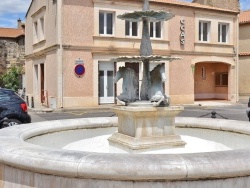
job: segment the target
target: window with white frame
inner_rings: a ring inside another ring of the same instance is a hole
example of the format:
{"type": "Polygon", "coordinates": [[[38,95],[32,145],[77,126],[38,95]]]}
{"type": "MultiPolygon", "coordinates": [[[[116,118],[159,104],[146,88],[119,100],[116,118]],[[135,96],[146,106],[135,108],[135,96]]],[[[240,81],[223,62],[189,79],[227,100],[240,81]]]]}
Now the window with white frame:
{"type": "Polygon", "coordinates": [[[113,22],[114,14],[110,12],[99,12],[99,34],[108,35],[113,35],[113,22]]]}
{"type": "Polygon", "coordinates": [[[40,20],[40,28],[41,26],[40,35],[40,40],[44,40],[44,17],[41,17],[40,20]]]}
{"type": "Polygon", "coordinates": [[[210,41],[209,40],[210,30],[210,22],[204,21],[199,21],[199,41],[206,42],[210,41]]]}
{"type": "Polygon", "coordinates": [[[158,21],[160,22],[150,22],[150,37],[153,38],[161,38],[162,26],[162,22],[158,21]]]}
{"type": "Polygon", "coordinates": [[[33,39],[34,43],[37,43],[44,40],[45,39],[45,35],[44,31],[45,33],[44,24],[45,26],[44,20],[44,16],[41,17],[37,19],[33,22],[33,39]]]}
{"type": "Polygon", "coordinates": [[[229,24],[223,23],[219,23],[218,26],[218,42],[223,43],[227,43],[228,41],[228,33],[229,29],[227,28],[229,28],[229,24]]]}
{"type": "Polygon", "coordinates": [[[36,43],[39,41],[38,30],[38,25],[37,21],[33,23],[33,42],[36,43]]]}
{"type": "Polygon", "coordinates": [[[138,22],[134,22],[128,21],[126,19],[125,24],[125,35],[128,36],[138,36],[138,22]]]}
{"type": "Polygon", "coordinates": [[[44,6],[41,8],[36,12],[32,15],[31,14],[33,25],[33,44],[35,44],[45,40],[46,35],[45,30],[45,26],[46,16],[45,18],[46,7],[44,6]]]}

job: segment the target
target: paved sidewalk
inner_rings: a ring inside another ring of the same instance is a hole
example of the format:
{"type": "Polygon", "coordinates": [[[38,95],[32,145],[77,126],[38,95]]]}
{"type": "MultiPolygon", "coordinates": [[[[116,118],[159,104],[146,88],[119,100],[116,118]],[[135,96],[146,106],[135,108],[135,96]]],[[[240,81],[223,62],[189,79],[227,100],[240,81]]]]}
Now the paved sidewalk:
{"type": "Polygon", "coordinates": [[[236,104],[237,103],[233,103],[229,101],[196,101],[195,100],[194,105],[203,106],[227,106],[236,104]]]}
{"type": "Polygon", "coordinates": [[[108,105],[110,104],[107,105],[101,105],[94,107],[78,107],[66,108],[56,109],[48,108],[44,106],[42,106],[35,108],[29,108],[29,112],[40,113],[59,112],[67,112],[71,111],[69,112],[80,111],[86,111],[90,112],[95,111],[108,111],[114,106],[116,105],[112,104],[108,105]]]}
{"type": "MultiPolygon", "coordinates": [[[[94,107],[76,107],[68,108],[56,109],[48,108],[44,106],[40,106],[36,108],[29,108],[29,112],[37,113],[41,113],[58,112],[75,112],[79,111],[94,112],[94,111],[103,112],[110,111],[113,106],[115,106],[115,104],[109,104],[105,105],[101,105],[94,107]]],[[[231,101],[219,100],[211,100],[206,101],[196,101],[192,104],[177,104],[173,106],[205,106],[203,107],[210,106],[230,106],[240,104],[247,104],[248,101],[241,101],[238,103],[232,103],[231,101]]]]}
{"type": "MultiPolygon", "coordinates": [[[[184,106],[184,110],[178,115],[181,117],[198,117],[202,116],[206,114],[211,114],[212,111],[214,111],[218,114],[228,118],[229,119],[233,120],[248,121],[246,114],[247,105],[248,101],[241,101],[238,103],[232,103],[229,101],[222,101],[216,100],[218,101],[197,101],[193,104],[178,105],[180,106],[184,106]]],[[[76,108],[56,109],[51,113],[47,113],[43,110],[39,109],[33,109],[29,110],[29,114],[30,114],[32,118],[32,122],[51,121],[51,120],[66,119],[82,118],[93,117],[111,117],[115,114],[112,110],[113,104],[111,105],[102,105],[95,107],[76,108]]],[[[207,116],[210,117],[210,115],[207,116]]]]}

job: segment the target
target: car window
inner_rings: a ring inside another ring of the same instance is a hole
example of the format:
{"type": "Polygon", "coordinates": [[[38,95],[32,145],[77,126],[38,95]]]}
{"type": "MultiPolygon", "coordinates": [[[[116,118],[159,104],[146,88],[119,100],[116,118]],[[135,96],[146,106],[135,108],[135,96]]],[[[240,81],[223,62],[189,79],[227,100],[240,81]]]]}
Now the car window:
{"type": "Polygon", "coordinates": [[[0,93],[0,102],[5,101],[9,101],[10,100],[10,96],[5,93],[0,93]]]}

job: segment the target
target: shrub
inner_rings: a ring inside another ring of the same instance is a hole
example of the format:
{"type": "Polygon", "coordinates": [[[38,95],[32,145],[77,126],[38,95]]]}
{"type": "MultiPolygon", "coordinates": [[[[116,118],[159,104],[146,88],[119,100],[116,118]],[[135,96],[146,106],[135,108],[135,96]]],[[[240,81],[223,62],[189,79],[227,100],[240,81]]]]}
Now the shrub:
{"type": "Polygon", "coordinates": [[[2,87],[14,90],[15,91],[17,91],[21,86],[21,84],[22,68],[18,66],[11,66],[10,69],[8,69],[6,73],[0,76],[0,83],[2,86],[2,87]]]}

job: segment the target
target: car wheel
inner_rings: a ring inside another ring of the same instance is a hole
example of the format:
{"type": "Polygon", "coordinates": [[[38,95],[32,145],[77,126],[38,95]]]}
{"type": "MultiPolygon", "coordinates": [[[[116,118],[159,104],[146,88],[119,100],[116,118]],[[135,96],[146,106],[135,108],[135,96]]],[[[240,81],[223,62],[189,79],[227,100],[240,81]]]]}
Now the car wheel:
{"type": "Polygon", "coordinates": [[[23,123],[22,122],[16,119],[9,119],[7,120],[3,123],[2,128],[9,127],[16,125],[23,123]]]}

